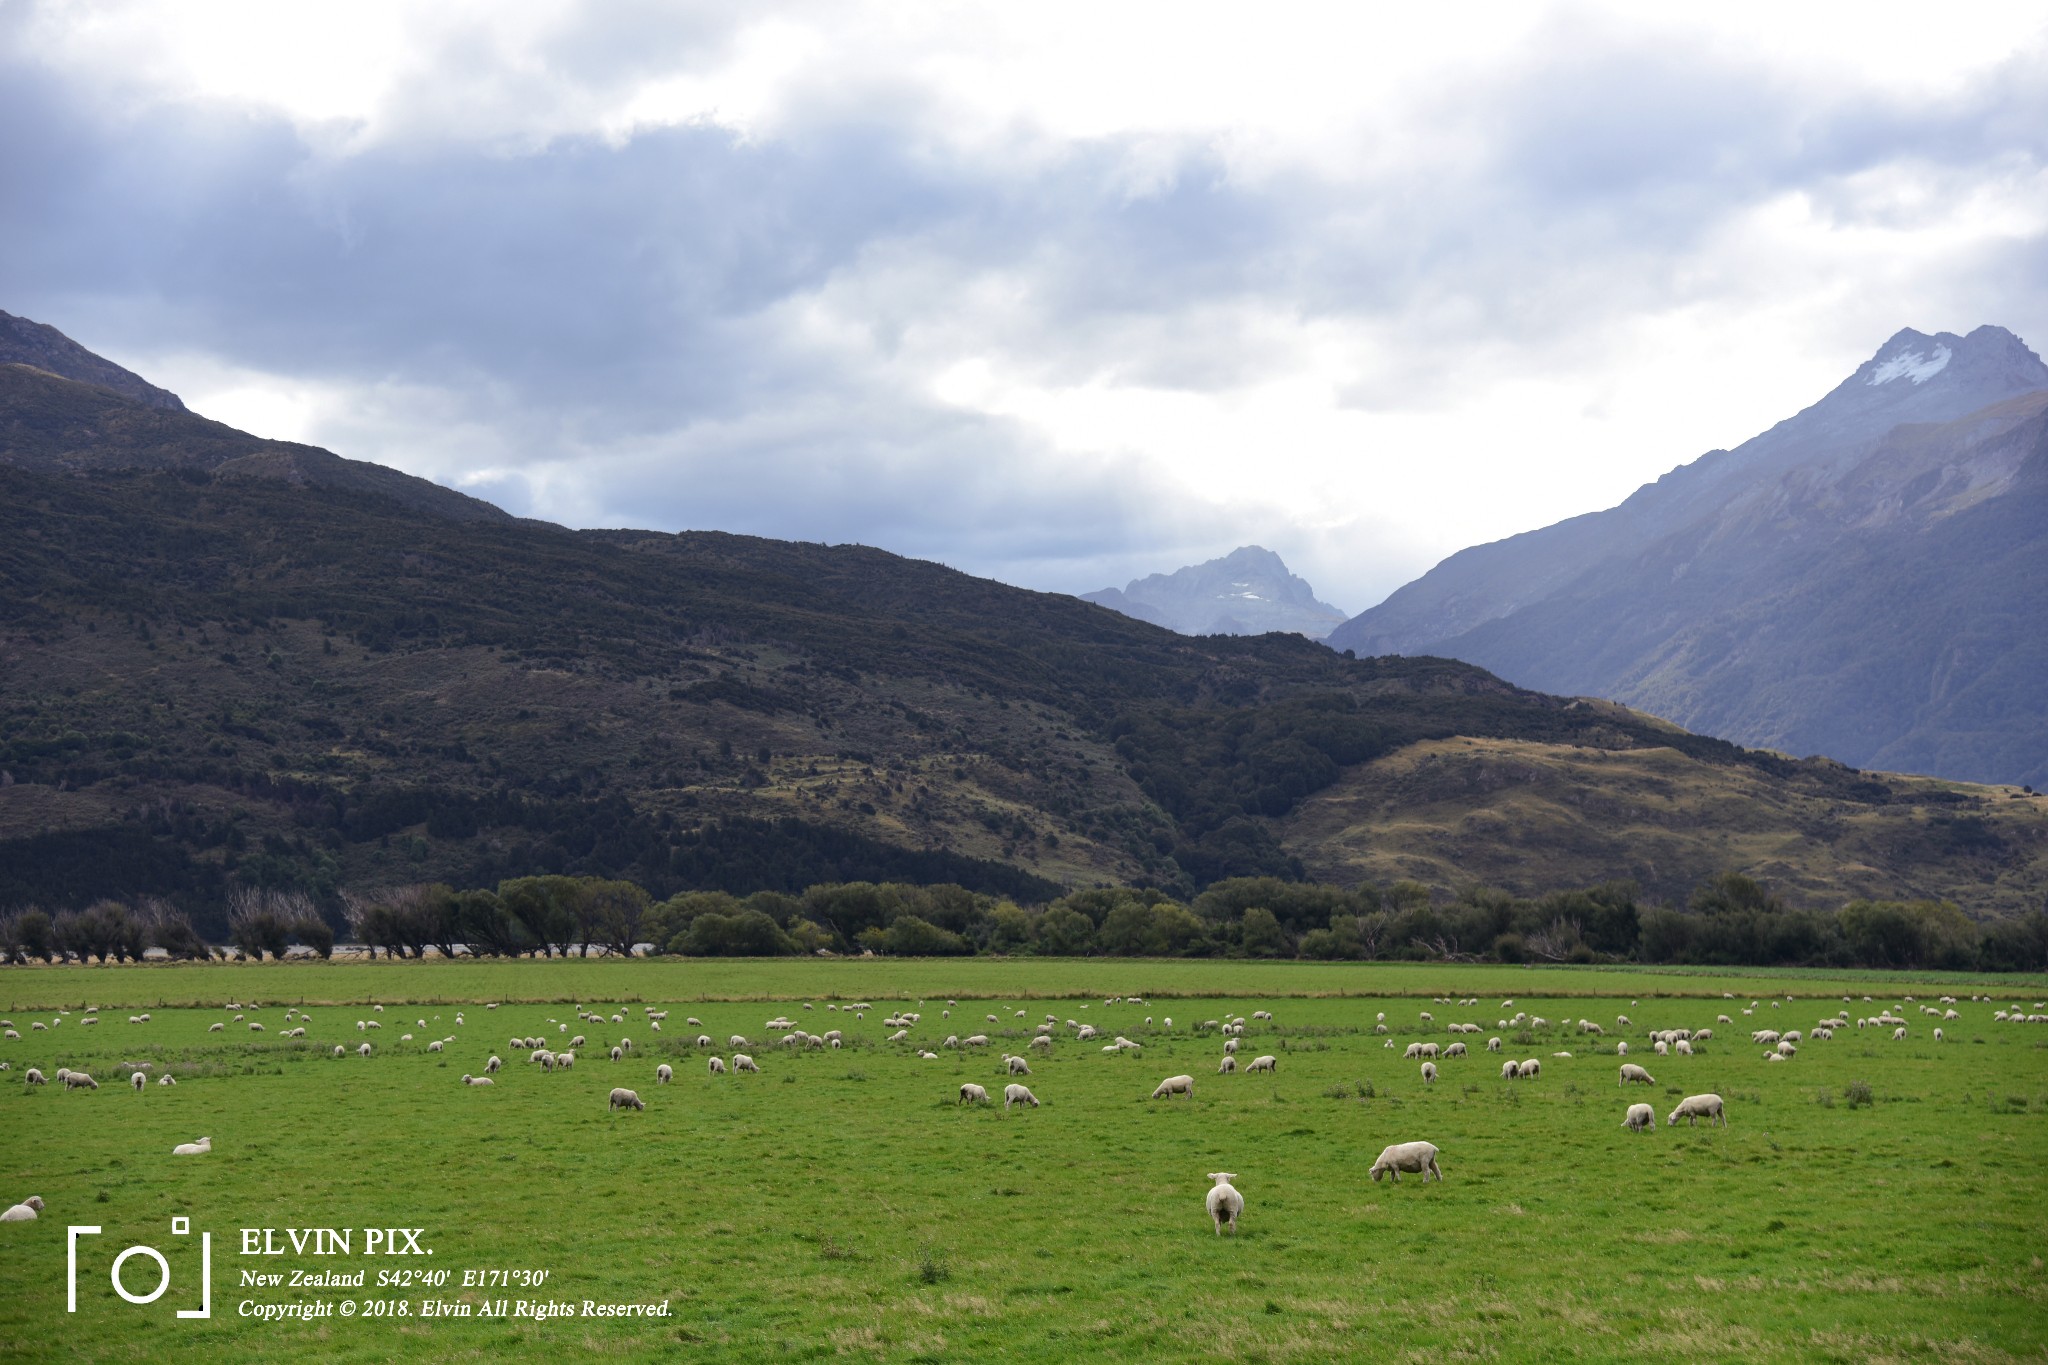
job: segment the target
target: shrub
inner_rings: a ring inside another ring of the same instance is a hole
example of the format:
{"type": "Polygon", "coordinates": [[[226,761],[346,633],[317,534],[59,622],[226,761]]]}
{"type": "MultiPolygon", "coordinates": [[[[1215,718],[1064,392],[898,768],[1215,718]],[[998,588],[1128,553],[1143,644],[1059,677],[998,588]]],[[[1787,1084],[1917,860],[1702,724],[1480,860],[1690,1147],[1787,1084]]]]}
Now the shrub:
{"type": "Polygon", "coordinates": [[[1872,1089],[1867,1080],[1855,1080],[1844,1086],[1844,1098],[1849,1108],[1856,1109],[1871,1106],[1874,1102],[1872,1089]]]}

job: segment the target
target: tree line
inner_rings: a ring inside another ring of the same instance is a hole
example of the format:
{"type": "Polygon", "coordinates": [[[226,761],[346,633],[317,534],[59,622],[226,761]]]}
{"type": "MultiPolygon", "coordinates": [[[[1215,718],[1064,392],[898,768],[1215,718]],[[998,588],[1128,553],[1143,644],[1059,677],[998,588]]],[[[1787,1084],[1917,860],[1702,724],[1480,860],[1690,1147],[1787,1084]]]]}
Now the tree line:
{"type": "MultiPolygon", "coordinates": [[[[485,889],[423,884],[341,895],[348,936],[375,956],[552,956],[644,952],[700,957],[870,953],[897,956],[1011,955],[1665,964],[2037,971],[2048,969],[2048,913],[1978,924],[1950,902],[1855,900],[1833,911],[1791,908],[1753,879],[1728,872],[1698,887],[1683,909],[1645,903],[1633,883],[1617,882],[1529,897],[1476,887],[1441,905],[1420,882],[1346,888],[1268,877],[1229,878],[1184,902],[1153,888],[1105,887],[1074,891],[1039,907],[951,884],[854,881],[815,884],[800,892],[693,890],[657,900],[635,881],[563,875],[519,876],[485,889]]],[[[239,888],[229,894],[226,943],[208,943],[184,913],[160,899],[108,900],[54,914],[32,906],[0,916],[0,962],[140,960],[153,947],[174,958],[285,956],[293,946],[325,958],[335,949],[336,932],[311,898],[300,892],[239,888]]]]}

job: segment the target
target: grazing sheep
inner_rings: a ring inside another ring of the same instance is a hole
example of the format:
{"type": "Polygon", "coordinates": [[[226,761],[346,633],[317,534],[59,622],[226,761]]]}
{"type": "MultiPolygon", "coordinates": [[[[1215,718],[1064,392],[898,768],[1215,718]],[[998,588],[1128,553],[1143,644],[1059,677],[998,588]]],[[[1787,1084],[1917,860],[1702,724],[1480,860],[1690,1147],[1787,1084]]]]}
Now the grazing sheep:
{"type": "Polygon", "coordinates": [[[1192,1076],[1185,1074],[1165,1078],[1152,1094],[1151,1098],[1156,1099],[1164,1097],[1169,1098],[1177,1094],[1183,1094],[1192,1100],[1192,1076]]]}
{"type": "Polygon", "coordinates": [[[494,1086],[494,1082],[490,1077],[473,1076],[466,1074],[462,1078],[462,1083],[468,1086],[494,1086]]]}
{"type": "Polygon", "coordinates": [[[1424,1061],[1420,1068],[1423,1083],[1434,1085],[1439,1071],[1433,1062],[1424,1061]]]}
{"type": "Polygon", "coordinates": [[[1206,1208],[1213,1221],[1216,1234],[1220,1236],[1226,1223],[1234,1235],[1238,1229],[1238,1221],[1244,1206],[1243,1197],[1230,1182],[1237,1178],[1236,1173],[1212,1172],[1207,1175],[1215,1183],[1206,1196],[1206,1208]]]}
{"type": "Polygon", "coordinates": [[[1625,1063],[1620,1066],[1618,1084],[1623,1085],[1630,1083],[1655,1084],[1654,1078],[1643,1068],[1637,1065],[1625,1063]]]}
{"type": "Polygon", "coordinates": [[[1240,1044],[1240,1040],[1236,1038],[1229,1038],[1225,1040],[1224,1049],[1226,1054],[1234,1054],[1239,1050],[1240,1044]]]}
{"type": "Polygon", "coordinates": [[[725,1062],[718,1055],[712,1055],[708,1060],[708,1072],[712,1075],[726,1074],[727,1068],[725,1062]]]}
{"type": "Polygon", "coordinates": [[[1028,1104],[1032,1107],[1039,1107],[1039,1102],[1027,1086],[1013,1083],[1005,1086],[1004,1110],[1006,1111],[1014,1104],[1028,1104]]]}
{"type": "Polygon", "coordinates": [[[502,1068],[502,1061],[497,1055],[493,1054],[488,1059],[484,1069],[486,1073],[496,1073],[502,1068]]]}
{"type": "Polygon", "coordinates": [[[44,1201],[38,1196],[31,1196],[27,1199],[7,1208],[4,1212],[0,1212],[0,1222],[35,1221],[38,1217],[39,1213],[45,1206],[44,1201]]]}
{"type": "Polygon", "coordinates": [[[332,1050],[332,1055],[337,1058],[344,1057],[346,1054],[345,1048],[341,1045],[335,1045],[332,1050]]]}
{"type": "Polygon", "coordinates": [[[159,1077],[158,1084],[160,1087],[169,1086],[174,1086],[178,1083],[176,1077],[167,1073],[159,1077]]]}
{"type": "Polygon", "coordinates": [[[759,1068],[751,1057],[745,1054],[734,1054],[732,1061],[732,1068],[735,1074],[745,1072],[759,1074],[759,1068]]]}
{"type": "Polygon", "coordinates": [[[1667,1117],[1667,1126],[1674,1126],[1679,1117],[1686,1117],[1689,1127],[1694,1126],[1697,1119],[1719,1120],[1722,1127],[1727,1127],[1723,1099],[1717,1094],[1702,1094],[1685,1098],[1667,1117]]]}
{"type": "Polygon", "coordinates": [[[195,1142],[176,1145],[173,1150],[173,1155],[197,1155],[211,1153],[211,1137],[201,1137],[195,1142]]]}
{"type": "Polygon", "coordinates": [[[136,1093],[142,1093],[146,1087],[147,1079],[143,1072],[139,1071],[132,1072],[130,1079],[132,1087],[136,1093]]]}
{"type": "Polygon", "coordinates": [[[1933,1039],[1938,1042],[1943,1041],[1944,1037],[1944,1033],[1942,1027],[1936,1027],[1933,1031],[1933,1039]]]}
{"type": "Polygon", "coordinates": [[[633,1090],[617,1086],[611,1090],[608,1102],[608,1109],[630,1108],[636,1110],[645,1110],[645,1104],[633,1090]]]}
{"type": "Polygon", "coordinates": [[[990,1099],[986,1090],[982,1085],[971,1083],[962,1083],[959,1088],[958,1104],[971,1103],[989,1103],[990,1099]]]}
{"type": "Polygon", "coordinates": [[[431,1053],[441,1053],[444,1049],[444,1043],[439,1039],[429,1043],[426,1050],[431,1053]]]}
{"type": "Polygon", "coordinates": [[[1616,1055],[1625,1057],[1628,1053],[1628,1044],[1625,1040],[1616,1043],[1616,1055]]]}
{"type": "Polygon", "coordinates": [[[962,1039],[962,1046],[973,1047],[977,1046],[984,1047],[989,1045],[989,1039],[987,1035],[981,1034],[975,1034],[962,1039]]]}
{"type": "Polygon", "coordinates": [[[60,1075],[63,1083],[67,1089],[88,1089],[96,1091],[99,1087],[96,1081],[87,1073],[67,1070],[60,1075]]]}
{"type": "Polygon", "coordinates": [[[1052,1047],[1052,1039],[1047,1036],[1040,1036],[1032,1039],[1028,1046],[1034,1050],[1050,1051],[1052,1047]]]}
{"type": "Polygon", "coordinates": [[[1449,1044],[1444,1048],[1442,1056],[1446,1059],[1453,1057],[1461,1057],[1467,1055],[1467,1047],[1463,1042],[1449,1044]]]}
{"type": "Polygon", "coordinates": [[[1907,1035],[1907,1029],[1903,1027],[1898,1027],[1892,1035],[1893,1041],[1904,1040],[1907,1035]]]}
{"type": "Polygon", "coordinates": [[[1227,1055],[1222,1058],[1219,1068],[1219,1074],[1231,1074],[1237,1070],[1237,1062],[1234,1056],[1227,1055]]]}
{"type": "Polygon", "coordinates": [[[1391,1145],[1384,1149],[1369,1170],[1370,1177],[1377,1183],[1383,1174],[1391,1174],[1395,1183],[1399,1183],[1401,1172],[1422,1174],[1425,1184],[1432,1173],[1441,1183],[1443,1175],[1437,1161],[1438,1147],[1426,1142],[1411,1142],[1391,1145]]]}
{"type": "Polygon", "coordinates": [[[747,1041],[742,1035],[731,1035],[728,1040],[728,1047],[735,1049],[742,1048],[748,1045],[747,1041]]]}
{"type": "Polygon", "coordinates": [[[1679,1039],[1673,1046],[1673,1050],[1677,1055],[1686,1056],[1694,1055],[1693,1045],[1689,1040],[1679,1039]]]}
{"type": "Polygon", "coordinates": [[[1008,1075],[1031,1075],[1032,1073],[1025,1058],[1018,1056],[1006,1056],[1005,1063],[1008,1075]]]}
{"type": "Polygon", "coordinates": [[[1503,1062],[1501,1073],[1502,1079],[1514,1080],[1519,1076],[1519,1064],[1511,1059],[1503,1062]]]}
{"type": "Polygon", "coordinates": [[[621,1060],[624,1054],[622,1048],[615,1046],[610,1049],[610,1060],[616,1063],[621,1060]]]}
{"type": "Polygon", "coordinates": [[[669,1084],[673,1078],[673,1070],[669,1064],[664,1063],[657,1067],[656,1076],[657,1084],[669,1084]]]}
{"type": "Polygon", "coordinates": [[[1499,1053],[1502,1046],[1502,1039],[1497,1036],[1490,1037],[1486,1045],[1487,1050],[1491,1053],[1499,1053]]]}
{"type": "Polygon", "coordinates": [[[1518,1075],[1523,1078],[1528,1078],[1540,1075],[1541,1069],[1540,1060],[1531,1058],[1521,1062],[1518,1067],[1518,1075]]]}
{"type": "Polygon", "coordinates": [[[371,1043],[365,1042],[358,1047],[357,1051],[359,1056],[366,1057],[370,1056],[373,1050],[371,1043]]]}
{"type": "Polygon", "coordinates": [[[1626,1114],[1623,1126],[1631,1131],[1641,1132],[1654,1130],[1655,1123],[1653,1107],[1646,1103],[1630,1104],[1626,1114]]]}
{"type": "Polygon", "coordinates": [[[214,1032],[223,1031],[225,1026],[224,1022],[214,1022],[208,1027],[208,1032],[214,1032]]]}

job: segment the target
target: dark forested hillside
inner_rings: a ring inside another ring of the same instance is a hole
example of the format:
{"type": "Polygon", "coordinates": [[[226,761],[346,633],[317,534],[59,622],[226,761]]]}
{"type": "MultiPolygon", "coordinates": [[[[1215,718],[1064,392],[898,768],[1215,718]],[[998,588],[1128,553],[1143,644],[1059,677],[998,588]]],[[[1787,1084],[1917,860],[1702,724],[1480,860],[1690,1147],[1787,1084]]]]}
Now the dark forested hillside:
{"type": "MultiPolygon", "coordinates": [[[[1898,870],[1865,844],[1941,812],[1980,811],[2011,870],[1994,895],[1979,895],[1983,852],[1897,840],[1922,889],[1986,912],[2038,901],[2044,820],[2038,803],[1988,791],[1910,786],[1825,763],[1799,763],[1688,734],[1639,714],[1519,690],[1472,666],[1431,658],[1350,659],[1295,635],[1190,639],[1066,596],[1028,592],[868,548],[779,542],[704,532],[573,531],[503,516],[453,516],[405,476],[323,480],[236,459],[159,458],[139,435],[129,457],[0,453],[0,907],[157,893],[212,923],[233,886],[301,891],[332,907],[342,890],[438,880],[474,887],[544,872],[629,878],[653,892],[791,890],[834,879],[945,882],[1028,901],[1099,883],[1149,885],[1184,895],[1229,876],[1399,870],[1399,850],[1445,847],[1435,821],[1481,813],[1496,797],[1476,788],[1449,817],[1443,801],[1337,828],[1305,805],[1421,745],[1484,740],[1568,753],[1676,753],[1706,790],[1765,791],[1867,815],[1854,856],[1818,837],[1805,850],[1813,887],[1879,896],[1898,870]]],[[[1613,847],[1588,839],[1581,855],[1493,878],[1529,895],[1615,876],[1613,847]]],[[[0,432],[51,431],[87,408],[140,422],[119,397],[32,373],[21,384],[71,416],[0,423],[0,432]]],[[[1627,868],[1649,894],[1682,901],[1697,865],[1719,870],[1711,812],[1673,873],[1627,868]]],[[[1466,881],[1459,858],[1415,864],[1445,894],[1466,881]]]]}

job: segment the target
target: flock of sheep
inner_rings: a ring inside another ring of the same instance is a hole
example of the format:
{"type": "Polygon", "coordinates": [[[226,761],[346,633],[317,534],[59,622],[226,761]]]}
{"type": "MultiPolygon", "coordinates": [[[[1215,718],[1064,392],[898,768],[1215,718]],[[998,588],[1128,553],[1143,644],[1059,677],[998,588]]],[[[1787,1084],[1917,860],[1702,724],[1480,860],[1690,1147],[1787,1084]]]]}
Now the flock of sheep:
{"type": "MultiPolygon", "coordinates": [[[[1851,1020],[1847,1010],[1836,1012],[1805,1029],[1753,1028],[1750,1044],[1765,1047],[1765,1060],[1779,1064],[1796,1058],[1802,1041],[1828,1041],[1841,1029],[1889,1029],[1892,1040],[1909,1037],[1909,1018],[1886,1007],[1851,1020]]],[[[879,1021],[891,1032],[881,1045],[900,1046],[923,1060],[938,1060],[941,1049],[970,1053],[993,1046],[988,1033],[950,1034],[932,1046],[912,1040],[924,1023],[920,1010],[896,1010],[879,1021]]],[[[1239,1073],[1237,1055],[1248,1024],[1272,1023],[1272,1012],[1260,1009],[1249,1016],[1229,1015],[1201,1021],[1176,1034],[1171,1016],[1163,1018],[1163,1033],[1170,1037],[1221,1038],[1220,1075],[1239,1073]]],[[[1423,1140],[1387,1145],[1367,1171],[1375,1183],[1387,1175],[1397,1184],[1403,1172],[1443,1181],[1438,1147],[1423,1140]]],[[[578,1033],[558,1043],[543,1035],[512,1036],[508,1046],[545,1074],[573,1069],[588,1036],[578,1033]]],[[[1519,1009],[1507,998],[1495,1027],[1524,1037],[1556,1027],[1589,1039],[1604,1039],[1609,1031],[1601,1024],[1585,1018],[1558,1023],[1519,1009]]],[[[1246,1204],[1231,1172],[1212,1172],[1204,1204],[1216,1232],[1235,1231],[1246,1204]]],[[[1099,1043],[1105,1029],[1049,1013],[1031,1029],[1027,1052],[1050,1054],[1061,1037],[1076,1043],[1099,1043]]],[[[1715,1027],[1643,1029],[1654,1055],[1673,1059],[1699,1056],[1716,1040],[1715,1027]]],[[[780,1014],[763,1025],[774,1046],[789,1049],[838,1049],[847,1043],[844,1029],[814,1034],[780,1014]]],[[[1408,1042],[1403,1058],[1418,1062],[1423,1084],[1434,1085],[1445,1065],[1469,1055],[1465,1042],[1408,1042]]],[[[1688,1095],[1666,1116],[1666,1126],[1727,1123],[1726,1106],[1718,1093],[1688,1095]]],[[[745,1036],[732,1033],[727,1040],[731,1063],[710,1050],[705,1068],[712,1077],[760,1072],[745,1036]]],[[[1151,1099],[1194,1098],[1194,1076],[1179,1073],[1162,1080],[1151,1093],[1151,1099]]],[[[1541,1077],[1541,1058],[1504,1059],[1500,1079],[1519,1082],[1541,1077]]],[[[1629,1103],[1621,1126],[1638,1134],[1656,1129],[1655,1112],[1648,1103],[1629,1103]]],[[[627,1024],[626,1006],[611,1011],[576,1009],[578,1021],[600,1029],[627,1024]]],[[[58,1066],[51,1075],[68,1091],[98,1091],[99,1083],[86,1072],[58,1066]]],[[[1041,1106],[1027,1085],[1013,1079],[1003,1088],[1002,1109],[1041,1106]]],[[[648,1105],[634,1089],[617,1085],[609,1090],[607,1109],[644,1111],[648,1105]]],[[[461,1084],[470,1088],[491,1086],[505,1063],[491,1052],[478,1074],[462,1073],[461,1084]]],[[[0,1213],[0,1222],[31,1221],[45,1208],[41,1197],[31,1196],[0,1213]]],[[[305,1038],[312,1014],[288,1007],[278,1037],[305,1038]]],[[[1947,1023],[1960,1019],[1956,998],[1944,995],[1936,1005],[1918,1004],[1919,1013],[1947,1023]]],[[[354,1030],[366,1039],[352,1051],[364,1059],[376,1054],[366,1035],[384,1029],[383,1021],[367,1016],[354,1021],[354,1030]]],[[[1643,1065],[1621,1060],[1618,1086],[1658,1083],[1643,1065]]],[[[2048,1023],[2039,1002],[2032,1012],[2000,1009],[1991,1017],[1998,1023],[2048,1023]]],[[[964,1081],[957,1088],[956,1104],[993,1104],[987,1087],[964,1081]]],[[[252,1032],[266,1031],[255,1006],[230,1003],[224,1008],[252,1032]]],[[[1101,1053],[1142,1054],[1144,1043],[1113,1032],[1113,1041],[1099,1044],[1101,1053]]],[[[1001,1053],[999,1064],[1007,1077],[1032,1075],[1028,1056],[1001,1053]]],[[[134,1091],[145,1091],[152,1062],[121,1062],[134,1091]]],[[[1278,1057],[1265,1053],[1244,1064],[1242,1073],[1277,1073],[1278,1057]]],[[[635,1049],[630,1038],[621,1036],[605,1050],[612,1064],[627,1061],[635,1049]]],[[[824,1008],[864,1023],[872,1003],[834,1004],[824,1008]]],[[[211,1152],[211,1137],[175,1146],[173,1155],[203,1155],[211,1152]]],[[[1478,1022],[1454,1021],[1441,1027],[1458,1037],[1486,1032],[1478,1022]]],[[[642,1005],[645,1024],[658,1034],[669,1011],[642,1005]]],[[[32,1032],[50,1032],[72,1016],[61,1009],[48,1021],[31,1021],[32,1032]]],[[[437,1054],[459,1041],[455,1033],[425,1041],[423,1051],[437,1054]]],[[[23,1080],[27,1087],[47,1086],[49,1079],[38,1066],[28,1066],[23,1080]]],[[[1016,1025],[1028,1012],[1017,1008],[1009,1020],[987,1012],[989,1026],[1016,1025]]],[[[654,1068],[656,1086],[672,1083],[675,1069],[664,1061],[654,1068]]],[[[1104,1007],[1146,1006],[1141,996],[1105,999],[1104,1007]]],[[[0,1038],[14,1042],[22,1037],[12,1020],[0,1020],[0,1038]]],[[[1477,998],[1433,1000],[1435,1005],[1472,1010],[1477,998]]],[[[101,1022],[96,1009],[88,1007],[76,1020],[81,1028],[101,1022]]],[[[703,1052],[715,1047],[712,1036],[699,1031],[692,1046],[703,1052]]],[[[1386,1014],[1379,1012],[1371,1033],[1390,1035],[1386,1014]]],[[[1484,1043],[1488,1053],[1501,1053],[1504,1039],[1496,1034],[1484,1043]]],[[[1618,1038],[1612,1045],[1615,1057],[1627,1058],[1630,1042],[1618,1038]]],[[[1418,1011],[1418,1026],[1438,1027],[1430,1010],[1418,1011]]],[[[1626,1014],[1615,1017],[1616,1033],[1635,1028],[1626,1014]]],[[[1753,999],[1740,1013],[1753,1017],[1766,1003],[1753,999]]],[[[175,1086],[176,1078],[166,1071],[155,1078],[158,1086],[175,1086]]],[[[549,1018],[558,1035],[571,1032],[569,1022],[549,1018]]],[[[959,1003],[949,999],[939,1017],[949,1019],[959,1003]]],[[[334,1044],[330,1056],[344,1059],[351,1049],[334,1044]]],[[[1733,1016],[1721,1012],[1715,1026],[1734,1026],[1733,1016]]],[[[149,1014],[129,1015],[130,1024],[149,1023],[149,1014]]],[[[206,1032],[223,1032],[229,1021],[214,1021],[206,1032]]],[[[418,1035],[407,1031],[397,1040],[402,1044],[417,1042],[418,1035]]],[[[1937,1023],[1931,1036],[1942,1042],[1944,1029],[1937,1023]]],[[[1572,1059],[1571,1050],[1557,1050],[1553,1058],[1572,1059]]],[[[12,1070],[12,1059],[0,1059],[0,1071],[12,1070]]],[[[701,1019],[689,1017],[687,1027],[702,1029],[701,1019]]],[[[370,1015],[385,1013],[384,1004],[370,1006],[370,1015]]],[[[454,1016],[458,1029],[466,1023],[460,1010],[454,1016]]],[[[1791,1001],[1769,1000],[1772,1011],[1791,1001]]],[[[1918,1002],[1906,995],[1900,1009],[1918,1002]]],[[[428,1029],[422,1016],[415,1027],[428,1029]]]]}

